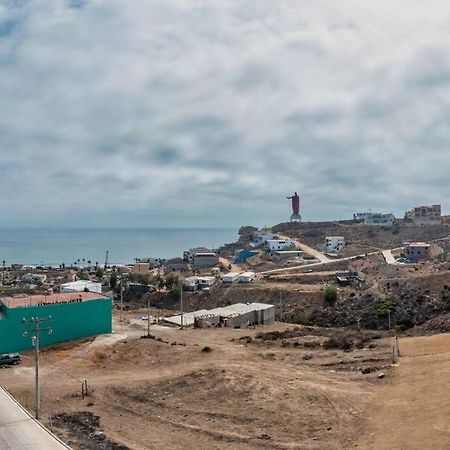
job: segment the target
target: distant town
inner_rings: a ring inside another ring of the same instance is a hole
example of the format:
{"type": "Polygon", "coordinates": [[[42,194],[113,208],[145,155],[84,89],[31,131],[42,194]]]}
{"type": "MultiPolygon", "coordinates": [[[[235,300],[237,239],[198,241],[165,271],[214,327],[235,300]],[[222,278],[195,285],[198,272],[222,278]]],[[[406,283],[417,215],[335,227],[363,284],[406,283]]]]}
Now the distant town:
{"type": "MultiPolygon", "coordinates": [[[[96,417],[102,417],[103,427],[113,427],[123,402],[133,405],[132,418],[144,429],[147,422],[135,415],[142,402],[160,408],[170,407],[173,415],[178,411],[167,399],[167,393],[183,397],[186,404],[193,401],[183,387],[191,378],[177,379],[171,387],[157,387],[153,378],[162,367],[168,373],[184,372],[182,377],[213,377],[212,390],[230,370],[233,383],[245,376],[281,376],[284,384],[292,382],[292,360],[302,370],[314,370],[331,383],[338,379],[353,393],[355,375],[361,384],[383,379],[402,355],[398,339],[409,334],[419,335],[450,330],[450,218],[442,215],[440,205],[419,206],[407,211],[403,218],[395,218],[392,213],[358,212],[347,220],[323,222],[301,222],[299,196],[291,196],[293,211],[289,220],[269,228],[242,226],[236,240],[217,249],[199,247],[187,249],[177,257],[168,259],[137,256],[132,264],[110,265],[108,250],[102,263],[82,259],[56,267],[1,263],[0,272],[0,365],[20,365],[30,368],[30,374],[18,383],[13,372],[0,372],[0,380],[33,412],[76,448],[83,448],[84,442],[98,443],[103,429],[96,417]],[[45,372],[48,376],[63,365],[72,380],[83,381],[81,395],[62,379],[54,379],[52,386],[65,401],[61,404],[47,392],[44,402],[29,397],[32,363],[39,364],[43,351],[45,372]],[[90,438],[74,431],[81,420],[89,420],[90,438]],[[183,354],[188,355],[200,372],[189,375],[183,354]],[[131,364],[136,387],[123,388],[131,364]],[[149,383],[156,394],[140,394],[143,383],[149,383]],[[229,367],[248,367],[241,375],[229,367]],[[253,366],[241,365],[247,357],[253,366]],[[56,419],[48,411],[58,411],[56,419]],[[94,384],[93,393],[86,382],[94,384]]],[[[124,439],[109,431],[109,443],[133,442],[131,436],[124,439]]],[[[271,436],[280,432],[278,428],[269,427],[271,436]]],[[[198,422],[207,427],[209,423],[202,418],[198,422]]],[[[297,401],[286,394],[289,402],[297,401]]]]}

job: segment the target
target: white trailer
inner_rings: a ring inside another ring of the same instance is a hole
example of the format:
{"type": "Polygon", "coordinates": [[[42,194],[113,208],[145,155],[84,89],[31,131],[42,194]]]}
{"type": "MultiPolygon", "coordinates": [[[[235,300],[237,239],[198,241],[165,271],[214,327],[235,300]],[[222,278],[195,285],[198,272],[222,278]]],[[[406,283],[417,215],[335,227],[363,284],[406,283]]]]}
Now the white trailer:
{"type": "Polygon", "coordinates": [[[215,284],[216,280],[217,279],[213,276],[206,276],[204,277],[197,277],[199,288],[207,288],[211,287],[215,284]]]}
{"type": "Polygon", "coordinates": [[[242,283],[249,283],[255,279],[255,274],[256,273],[248,271],[250,272],[244,272],[239,275],[239,282],[242,283]]]}
{"type": "Polygon", "coordinates": [[[222,283],[224,283],[224,284],[237,282],[239,279],[240,273],[238,272],[229,272],[228,274],[224,274],[222,277],[222,283]]]}

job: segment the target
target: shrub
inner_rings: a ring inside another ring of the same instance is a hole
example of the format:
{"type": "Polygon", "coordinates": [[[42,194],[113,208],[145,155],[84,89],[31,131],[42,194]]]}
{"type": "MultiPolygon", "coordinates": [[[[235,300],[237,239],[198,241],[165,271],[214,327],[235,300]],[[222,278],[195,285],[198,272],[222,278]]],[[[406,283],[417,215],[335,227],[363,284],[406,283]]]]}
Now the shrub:
{"type": "Polygon", "coordinates": [[[337,287],[333,285],[330,285],[326,287],[324,291],[324,300],[328,303],[332,304],[336,302],[337,298],[337,287]]]}
{"type": "Polygon", "coordinates": [[[291,322],[295,324],[304,325],[309,325],[310,323],[310,319],[307,315],[302,313],[298,313],[291,318],[291,322]]]}

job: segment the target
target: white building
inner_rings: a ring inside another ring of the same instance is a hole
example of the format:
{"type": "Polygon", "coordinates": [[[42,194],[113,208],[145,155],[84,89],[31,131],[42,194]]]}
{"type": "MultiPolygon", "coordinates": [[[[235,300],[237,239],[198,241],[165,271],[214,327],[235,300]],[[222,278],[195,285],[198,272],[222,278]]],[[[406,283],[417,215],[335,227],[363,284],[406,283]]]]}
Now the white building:
{"type": "Polygon", "coordinates": [[[83,292],[90,291],[88,292],[102,293],[102,283],[94,282],[86,280],[79,280],[73,282],[65,283],[60,285],[60,292],[62,293],[83,292]]]}
{"type": "Polygon", "coordinates": [[[248,272],[244,272],[239,275],[239,282],[242,283],[249,283],[254,280],[256,275],[255,274],[255,273],[250,271],[248,272]]]}
{"type": "Polygon", "coordinates": [[[343,236],[330,236],[325,238],[325,253],[333,253],[337,254],[338,253],[342,250],[345,244],[345,240],[343,236]]]}
{"type": "Polygon", "coordinates": [[[282,250],[287,250],[293,248],[295,248],[295,243],[291,240],[283,240],[276,239],[272,240],[267,240],[267,244],[269,252],[277,251],[282,250]]]}
{"type": "Polygon", "coordinates": [[[224,274],[222,277],[222,282],[225,284],[237,282],[239,280],[239,276],[240,276],[239,272],[229,272],[228,274],[224,274]]]}
{"type": "Polygon", "coordinates": [[[272,232],[272,230],[264,228],[255,232],[253,235],[252,243],[256,246],[264,245],[267,241],[277,239],[277,235],[272,232]]]}
{"type": "Polygon", "coordinates": [[[365,213],[355,213],[353,216],[355,220],[364,220],[364,224],[367,225],[389,226],[393,225],[395,218],[392,213],[380,213],[369,212],[365,213]]]}

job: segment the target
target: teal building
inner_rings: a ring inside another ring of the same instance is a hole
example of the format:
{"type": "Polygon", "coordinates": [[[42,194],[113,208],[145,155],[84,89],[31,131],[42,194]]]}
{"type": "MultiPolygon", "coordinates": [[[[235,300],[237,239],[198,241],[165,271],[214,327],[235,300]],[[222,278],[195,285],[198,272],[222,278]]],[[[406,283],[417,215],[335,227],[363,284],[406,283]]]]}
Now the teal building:
{"type": "Polygon", "coordinates": [[[40,343],[42,347],[112,332],[112,300],[101,294],[90,292],[77,292],[75,293],[59,293],[43,295],[4,297],[0,298],[0,353],[11,353],[25,351],[33,349],[32,337],[33,333],[29,331],[35,324],[26,322],[33,318],[51,318],[42,323],[42,327],[51,328],[51,332],[43,330],[40,334],[40,343]]]}

